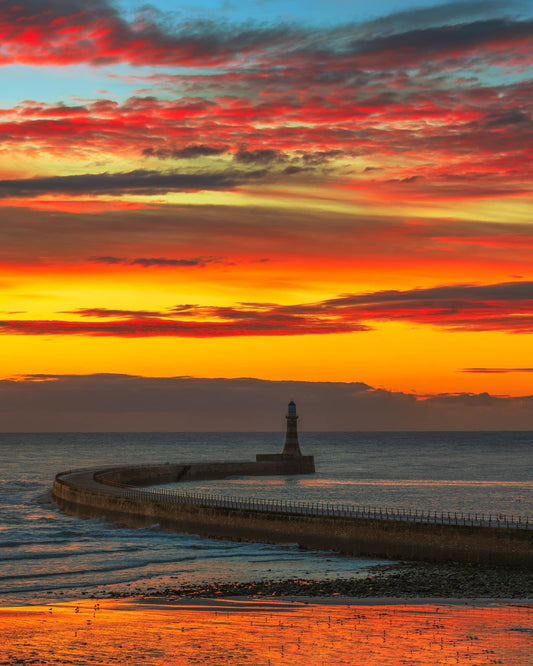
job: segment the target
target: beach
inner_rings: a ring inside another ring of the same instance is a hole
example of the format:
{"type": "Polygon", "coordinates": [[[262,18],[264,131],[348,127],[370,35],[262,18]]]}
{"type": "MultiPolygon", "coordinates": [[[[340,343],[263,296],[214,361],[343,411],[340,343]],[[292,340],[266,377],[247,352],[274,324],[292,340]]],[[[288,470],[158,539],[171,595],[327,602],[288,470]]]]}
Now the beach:
{"type": "MultiPolygon", "coordinates": [[[[191,435],[129,434],[0,436],[0,459],[3,465],[0,577],[0,666],[38,664],[75,666],[198,664],[258,666],[296,665],[316,666],[365,665],[497,664],[531,666],[533,570],[398,562],[342,556],[324,550],[307,550],[295,544],[271,544],[215,540],[195,535],[163,532],[156,523],[142,529],[67,515],[49,500],[53,476],[69,462],[72,466],[108,465],[122,459],[141,464],[149,457],[159,460],[188,460],[191,435]]],[[[300,478],[232,479],[190,489],[241,496],[294,498],[300,501],[375,501],[394,508],[411,504],[437,510],[459,507],[488,513],[499,507],[511,513],[531,514],[531,449],[528,437],[502,434],[468,435],[379,435],[322,433],[308,437],[310,450],[321,457],[318,474],[300,478]],[[447,454],[451,440],[455,448],[453,459],[447,454]]],[[[208,460],[250,458],[275,438],[269,434],[218,434],[197,436],[195,458],[208,460]]]]}
{"type": "Polygon", "coordinates": [[[533,604],[523,602],[440,600],[419,599],[415,601],[355,599],[350,597],[268,600],[249,597],[221,599],[162,599],[90,600],[34,607],[0,609],[1,666],[20,664],[59,664],[73,666],[120,664],[184,664],[271,666],[310,664],[318,666],[364,664],[368,666],[450,664],[525,666],[532,663],[533,604]]]}
{"type": "Polygon", "coordinates": [[[154,665],[181,664],[272,666],[307,664],[319,666],[362,664],[368,665],[499,664],[526,666],[533,664],[531,645],[533,633],[533,571],[402,564],[373,567],[367,577],[332,581],[272,581],[209,584],[174,588],[170,585],[129,593],[108,592],[108,597],[59,602],[56,597],[49,605],[0,608],[0,665],[35,664],[81,666],[121,663],[154,665]]]}
{"type": "Polygon", "coordinates": [[[155,587],[149,586],[107,593],[113,598],[130,597],[135,594],[144,598],[220,598],[246,596],[271,597],[320,598],[350,597],[360,599],[386,598],[391,600],[436,599],[498,599],[512,600],[519,599],[533,604],[533,571],[531,567],[518,569],[458,564],[436,564],[401,562],[368,567],[353,577],[330,579],[295,579],[240,582],[221,582],[183,586],[176,586],[172,578],[168,578],[155,587]]]}

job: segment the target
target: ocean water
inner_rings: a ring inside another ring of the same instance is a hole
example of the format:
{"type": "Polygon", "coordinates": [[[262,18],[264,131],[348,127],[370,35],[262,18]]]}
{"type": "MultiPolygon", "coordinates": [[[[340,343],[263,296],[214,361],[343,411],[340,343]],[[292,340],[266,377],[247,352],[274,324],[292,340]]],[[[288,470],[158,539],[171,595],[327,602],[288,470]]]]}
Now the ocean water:
{"type": "MultiPolygon", "coordinates": [[[[254,460],[256,452],[279,452],[284,441],[281,433],[157,433],[33,434],[0,434],[0,605],[27,604],[102,595],[114,591],[142,591],[163,583],[177,586],[190,583],[291,578],[328,578],[355,575],[379,560],[343,557],[328,552],[301,550],[294,544],[279,545],[231,542],[163,532],[156,526],[134,529],[99,520],[68,516],[51,502],[51,488],[56,472],[89,466],[217,460],[254,460]]],[[[304,454],[314,454],[317,474],[303,476],[236,478],[226,480],[180,484],[180,489],[246,497],[275,498],[345,503],[382,507],[533,516],[533,432],[438,433],[403,433],[301,433],[300,441],[304,454]]]]}

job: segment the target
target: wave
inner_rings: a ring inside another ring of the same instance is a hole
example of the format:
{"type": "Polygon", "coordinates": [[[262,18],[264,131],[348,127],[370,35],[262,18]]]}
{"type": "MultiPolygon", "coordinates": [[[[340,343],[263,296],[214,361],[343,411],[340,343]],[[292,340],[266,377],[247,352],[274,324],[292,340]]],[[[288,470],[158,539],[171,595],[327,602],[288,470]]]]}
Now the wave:
{"type": "MultiPolygon", "coordinates": [[[[136,570],[146,567],[166,565],[177,565],[184,563],[196,562],[200,559],[194,555],[183,555],[178,557],[173,553],[166,557],[154,558],[154,557],[126,562],[122,557],[118,566],[112,564],[87,568],[87,563],[83,563],[83,567],[70,567],[67,571],[63,568],[59,571],[50,571],[35,573],[21,573],[2,575],[2,581],[13,580],[22,580],[35,578],[50,579],[61,577],[69,579],[76,576],[83,576],[93,574],[126,572],[132,570],[136,570]]],[[[245,558],[247,563],[257,563],[291,561],[295,559],[285,553],[285,557],[274,556],[271,552],[257,553],[243,552],[241,548],[235,551],[223,554],[219,552],[207,553],[201,557],[201,561],[228,559],[241,559],[245,558]]],[[[67,558],[73,554],[52,554],[49,558],[38,553],[36,557],[20,558],[21,559],[50,560],[67,558]]],[[[96,550],[91,552],[85,552],[73,556],[74,560],[87,555],[106,556],[115,554],[105,550],[96,550]]],[[[4,562],[13,561],[21,561],[17,558],[3,558],[4,562]]]]}
{"type": "MultiPolygon", "coordinates": [[[[144,550],[141,546],[128,548],[117,544],[118,547],[111,549],[88,550],[76,552],[71,551],[63,552],[54,551],[44,552],[33,552],[15,553],[11,555],[2,554],[2,563],[10,562],[33,561],[75,558],[95,555],[106,556],[111,556],[115,554],[123,555],[125,553],[132,553],[144,550]]],[[[37,548],[40,545],[36,544],[37,548]]]]}
{"type": "Polygon", "coordinates": [[[52,491],[53,490],[49,489],[32,498],[28,503],[31,504],[48,505],[53,504],[52,495],[52,491]]]}
{"type": "MultiPolygon", "coordinates": [[[[53,591],[60,590],[62,594],[65,591],[71,591],[96,587],[94,581],[80,581],[80,582],[60,584],[42,585],[36,584],[31,586],[14,588],[7,590],[2,590],[2,594],[3,598],[0,602],[0,606],[5,605],[13,605],[8,602],[12,599],[19,600],[20,595],[36,592],[44,592],[48,593],[53,591]]],[[[121,585],[137,581],[137,577],[135,576],[129,578],[125,578],[115,582],[121,585]]],[[[25,606],[30,600],[24,599],[25,606]]],[[[42,601],[37,600],[40,605],[42,601]]]]}
{"type": "Polygon", "coordinates": [[[18,478],[13,479],[0,479],[0,489],[4,490],[6,489],[10,490],[17,489],[30,489],[41,488],[45,487],[42,481],[30,480],[26,480],[18,478]]]}

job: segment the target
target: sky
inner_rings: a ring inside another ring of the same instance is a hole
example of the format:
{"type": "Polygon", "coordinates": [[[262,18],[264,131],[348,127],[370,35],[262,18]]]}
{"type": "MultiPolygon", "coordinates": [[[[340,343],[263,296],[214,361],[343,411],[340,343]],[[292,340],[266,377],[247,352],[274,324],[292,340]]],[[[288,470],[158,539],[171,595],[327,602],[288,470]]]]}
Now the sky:
{"type": "Polygon", "coordinates": [[[533,111],[533,1],[321,0],[220,0],[133,2],[125,0],[18,0],[0,2],[0,430],[162,430],[269,429],[271,391],[278,395],[280,414],[290,398],[296,401],[309,429],[532,429],[533,329],[533,111]],[[188,412],[168,406],[187,394],[188,412]],[[324,404],[331,418],[316,412],[324,404]],[[167,407],[158,409],[155,394],[167,407]]]}

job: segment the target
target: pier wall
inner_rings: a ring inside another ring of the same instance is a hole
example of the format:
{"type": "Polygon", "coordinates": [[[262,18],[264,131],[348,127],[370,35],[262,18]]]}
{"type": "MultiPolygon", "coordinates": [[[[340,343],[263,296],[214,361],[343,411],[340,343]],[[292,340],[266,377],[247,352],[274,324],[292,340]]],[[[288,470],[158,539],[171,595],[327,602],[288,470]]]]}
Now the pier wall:
{"type": "Polygon", "coordinates": [[[260,476],[302,474],[315,472],[313,456],[302,456],[298,458],[289,458],[280,456],[253,461],[238,461],[204,462],[184,464],[167,464],[155,466],[136,466],[113,468],[94,473],[94,479],[98,482],[109,485],[148,486],[187,481],[223,479],[233,476],[260,476]]]}
{"type": "Polygon", "coordinates": [[[202,504],[177,501],[174,497],[124,487],[150,485],[187,480],[217,479],[240,475],[290,474],[282,461],[232,463],[196,463],[188,465],[166,465],[142,467],[130,467],[60,474],[56,478],[53,489],[53,496],[56,502],[69,512],[92,517],[105,517],[131,526],[157,524],[165,530],[198,534],[207,537],[280,543],[286,542],[298,544],[302,547],[336,551],[345,554],[436,562],[462,562],[514,566],[533,566],[533,530],[527,530],[372,519],[308,515],[264,511],[251,508],[229,508],[210,504],[208,497],[202,504]]]}

